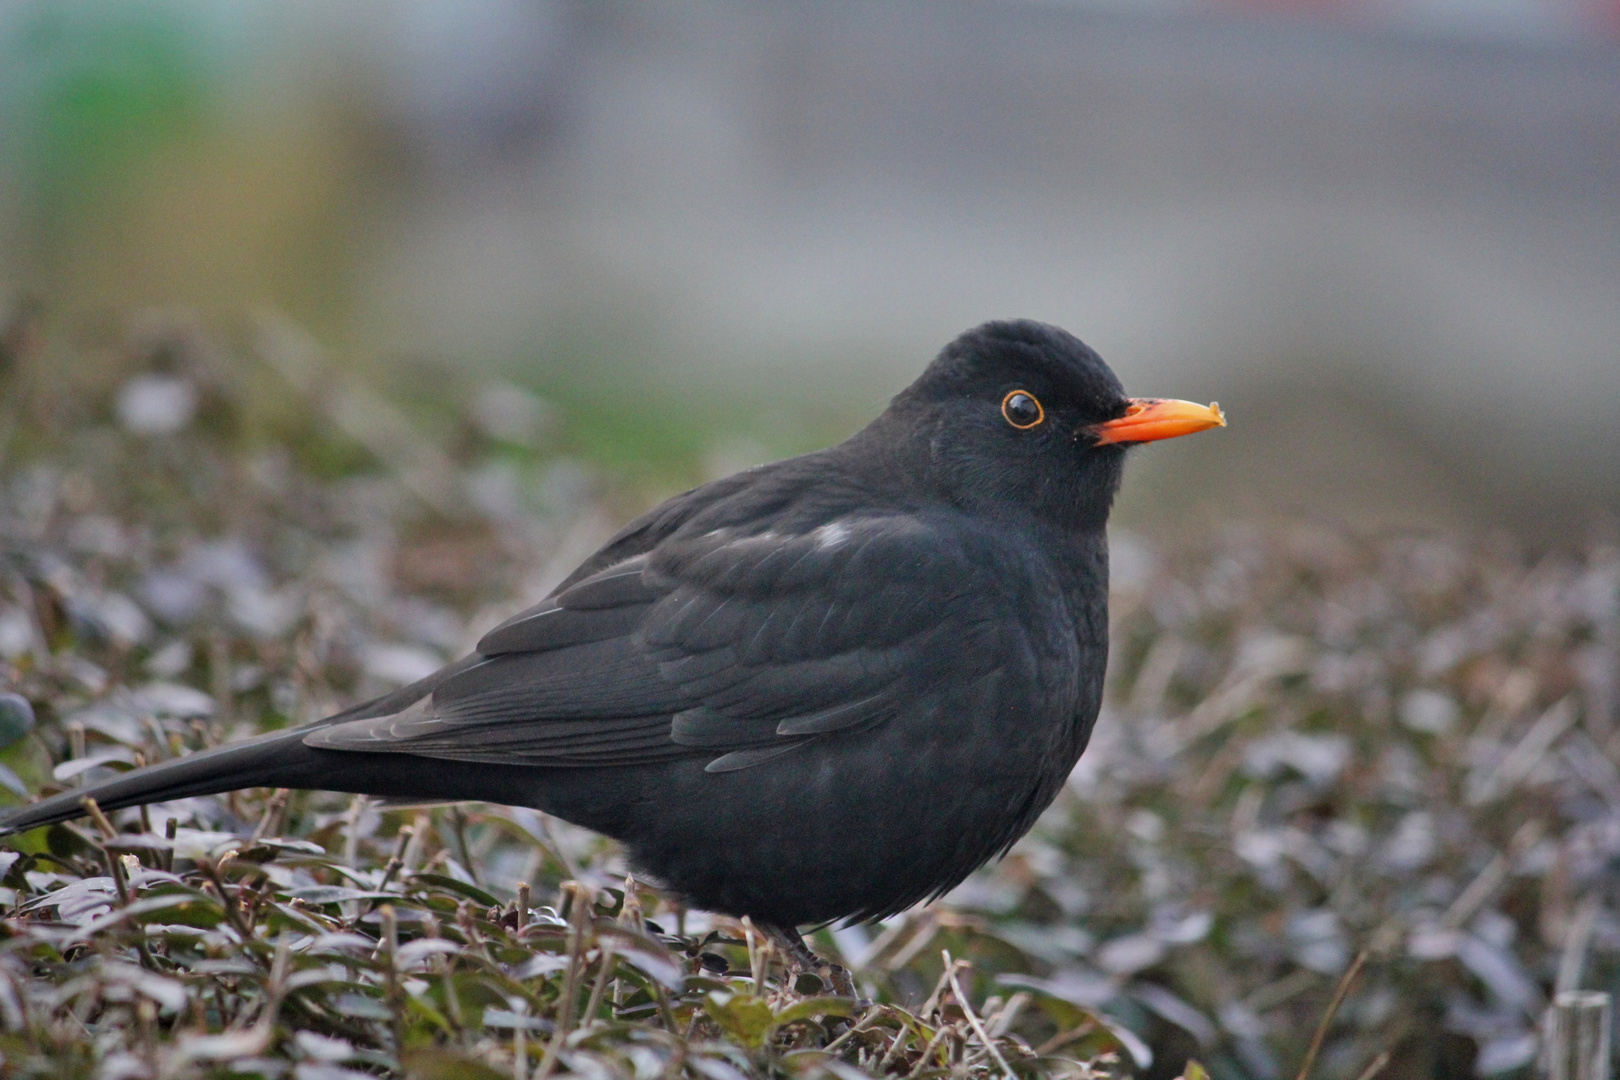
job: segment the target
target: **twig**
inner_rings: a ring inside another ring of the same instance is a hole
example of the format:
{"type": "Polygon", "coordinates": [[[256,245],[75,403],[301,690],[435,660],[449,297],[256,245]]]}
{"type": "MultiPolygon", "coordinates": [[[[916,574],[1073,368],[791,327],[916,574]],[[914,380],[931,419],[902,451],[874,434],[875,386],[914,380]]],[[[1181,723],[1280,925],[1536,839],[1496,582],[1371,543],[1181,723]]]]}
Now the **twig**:
{"type": "Polygon", "coordinates": [[[582,1023],[587,1026],[593,1024],[606,992],[607,986],[616,965],[616,954],[613,941],[609,939],[601,947],[598,975],[582,1018],[582,1023]]]}
{"type": "MultiPolygon", "coordinates": [[[[646,932],[645,920],[633,877],[627,876],[625,886],[625,897],[619,915],[619,924],[639,933],[646,932]]],[[[677,1034],[679,1027],[668,992],[660,980],[652,979],[651,984],[661,1020],[665,1028],[672,1036],[677,1034]]],[[[683,1054],[686,1043],[693,1035],[690,1027],[684,1039],[677,1042],[677,1059],[683,1054]]],[[[693,1014],[692,1023],[694,1027],[702,1013],[700,1009],[693,1014]]],[[[680,1068],[673,1066],[675,1076],[680,1074],[680,1068]]],[[[617,987],[614,994],[617,1000],[617,987]]]]}
{"type": "Polygon", "coordinates": [[[1366,949],[1359,951],[1350,966],[1342,977],[1313,1037],[1295,1080],[1307,1080],[1323,1044],[1332,1021],[1347,996],[1352,984],[1369,957],[1366,949]]]}
{"type": "Polygon", "coordinates": [[[764,958],[763,951],[760,947],[759,936],[750,918],[745,915],[741,920],[745,935],[749,957],[751,977],[753,981],[755,995],[763,997],[765,993],[764,976],[764,958]]]}
{"type": "Polygon", "coordinates": [[[101,851],[103,855],[122,907],[127,907],[131,901],[131,895],[124,871],[117,854],[108,848],[102,846],[101,851]]]}
{"type": "Polygon", "coordinates": [[[617,920],[620,926],[627,927],[637,933],[645,932],[644,916],[634,877],[627,874],[624,887],[624,898],[617,920]]]}
{"type": "Polygon", "coordinates": [[[581,879],[583,875],[581,871],[570,856],[566,853],[557,839],[548,815],[541,814],[539,819],[542,837],[549,845],[551,850],[570,879],[577,880],[581,879]]]}
{"type": "Polygon", "coordinates": [[[924,912],[915,933],[907,943],[883,963],[883,969],[887,971],[895,971],[904,967],[927,947],[936,937],[942,927],[937,912],[930,909],[924,912]]]}
{"type": "Polygon", "coordinates": [[[404,853],[414,834],[414,827],[407,825],[400,829],[396,839],[395,849],[385,867],[384,873],[377,887],[377,891],[385,891],[395,876],[400,871],[404,864],[404,853]]]}
{"type": "Polygon", "coordinates": [[[949,984],[950,974],[949,961],[947,964],[946,969],[937,983],[932,993],[915,1015],[920,1019],[925,1019],[933,1014],[939,1003],[939,999],[949,984]]]}
{"type": "Polygon", "coordinates": [[[1498,853],[1456,898],[1441,917],[1441,926],[1452,929],[1460,928],[1490,899],[1507,879],[1512,859],[1538,842],[1543,834],[1545,826],[1537,819],[1532,818],[1519,827],[1510,839],[1505,853],[1498,853]]]}
{"type": "MultiPolygon", "coordinates": [[[[86,737],[84,724],[75,720],[67,725],[67,732],[69,740],[70,756],[74,761],[86,757],[86,737]]],[[[79,772],[73,779],[74,786],[82,787],[87,783],[88,772],[79,772]]]]}
{"type": "Polygon", "coordinates": [[[1088,1019],[1081,1024],[1053,1036],[1034,1049],[1034,1056],[1043,1057],[1054,1052],[1064,1046],[1096,1031],[1099,1025],[1095,1020],[1088,1019]]]}
{"type": "Polygon", "coordinates": [[[570,900],[568,915],[570,922],[569,964],[565,972],[560,998],[560,1011],[556,1019],[554,1031],[539,1066],[534,1075],[534,1080],[545,1080],[555,1067],[563,1043],[572,1028],[586,925],[591,917],[590,887],[576,881],[564,882],[560,891],[570,900]]]}
{"type": "MultiPolygon", "coordinates": [[[[404,852],[414,834],[414,826],[406,826],[401,828],[396,838],[395,849],[375,890],[379,892],[385,892],[395,876],[404,865],[404,852]]],[[[356,902],[354,918],[347,920],[347,925],[351,927],[356,926],[365,917],[375,910],[381,899],[375,899],[362,903],[356,902]]]]}
{"type": "Polygon", "coordinates": [[[468,946],[478,950],[492,967],[497,964],[488,942],[478,930],[470,901],[461,900],[457,908],[457,924],[468,946]]]}
{"type": "Polygon", "coordinates": [[[1317,985],[1321,978],[1320,974],[1310,969],[1301,968],[1272,982],[1259,987],[1242,1000],[1243,1005],[1257,1014],[1269,1011],[1317,985]]]}
{"type": "Polygon", "coordinates": [[[1506,879],[1508,872],[1508,861],[1502,854],[1496,854],[1455,899],[1440,920],[1442,926],[1452,929],[1462,926],[1495,892],[1506,879]]]}
{"type": "Polygon", "coordinates": [[[483,884],[474,862],[466,831],[467,822],[465,814],[460,805],[456,804],[451,807],[452,830],[458,845],[465,869],[473,879],[473,883],[481,888],[483,884]]]}
{"type": "Polygon", "coordinates": [[[176,839],[179,825],[177,818],[171,817],[167,819],[164,836],[170,845],[161,855],[161,868],[167,872],[173,872],[174,866],[174,852],[173,843],[176,839]]]}
{"type": "Polygon", "coordinates": [[[357,869],[360,843],[359,826],[368,797],[362,794],[354,796],[349,807],[346,824],[347,830],[344,852],[345,863],[348,867],[357,869]]]}
{"type": "Polygon", "coordinates": [[[854,1024],[822,1048],[822,1052],[830,1054],[839,1049],[856,1035],[872,1026],[882,1016],[882,1011],[877,1008],[872,1008],[854,1024]]]}
{"type": "Polygon", "coordinates": [[[1527,776],[1544,755],[1577,720],[1580,715],[1572,698],[1566,696],[1543,713],[1524,736],[1490,772],[1477,781],[1466,784],[1465,803],[1470,807],[1481,806],[1506,794],[1527,776]]]}
{"type": "Polygon", "coordinates": [[[942,1024],[936,1031],[916,1063],[908,1073],[906,1080],[912,1080],[920,1074],[926,1067],[937,1047],[952,1030],[950,1024],[942,1024]]]}
{"type": "Polygon", "coordinates": [[[844,954],[847,967],[855,974],[871,966],[877,959],[895,945],[897,941],[911,931],[918,928],[924,920],[930,919],[932,912],[925,908],[914,916],[910,915],[903,916],[884,928],[856,959],[844,954]]]}
{"type": "Polygon", "coordinates": [[[80,801],[80,806],[91,819],[107,840],[115,839],[118,834],[117,830],[106,816],[95,799],[89,796],[85,796],[80,801]]]}
{"type": "Polygon", "coordinates": [[[993,1015],[984,1018],[990,1032],[998,1038],[1006,1034],[1023,1010],[1033,999],[1033,995],[1027,992],[1014,993],[1012,998],[993,1015]]]}
{"type": "MultiPolygon", "coordinates": [[[[137,809],[142,833],[149,836],[153,832],[148,805],[142,802],[137,809]]],[[[134,756],[134,764],[137,769],[144,767],[147,763],[144,753],[136,752],[134,756]]]]}
{"type": "Polygon", "coordinates": [[[255,940],[251,926],[245,922],[236,899],[225,882],[223,875],[223,867],[234,855],[234,851],[228,852],[217,862],[205,857],[198,860],[198,864],[220,895],[221,903],[229,922],[240,936],[244,946],[255,940]]]}
{"type": "Polygon", "coordinates": [[[1581,901],[1573,917],[1569,919],[1553,991],[1557,993],[1579,989],[1596,920],[1599,910],[1599,902],[1596,894],[1591,894],[1581,901]]]}
{"type": "Polygon", "coordinates": [[[260,820],[251,836],[250,845],[258,844],[269,835],[278,820],[282,810],[286,807],[290,793],[289,789],[277,787],[268,801],[260,820]]]}
{"type": "MultiPolygon", "coordinates": [[[[902,1022],[893,1040],[872,1072],[877,1075],[883,1075],[891,1063],[900,1052],[904,1041],[910,1032],[910,1028],[902,1022]]],[[[853,1034],[853,1029],[845,1034],[853,1034]]]]}
{"type": "Polygon", "coordinates": [[[513,1080],[527,1080],[528,1062],[528,1051],[526,1035],[526,1020],[528,1003],[520,997],[514,997],[510,999],[511,1010],[516,1014],[518,1022],[513,1025],[513,1080]]]}
{"type": "Polygon", "coordinates": [[[432,823],[429,814],[419,812],[415,816],[411,825],[413,834],[403,853],[404,868],[414,871],[420,861],[425,840],[430,836],[432,823]]]}
{"type": "Polygon", "coordinates": [[[1357,1080],[1372,1080],[1380,1074],[1389,1063],[1392,1055],[1388,1049],[1380,1052],[1366,1068],[1358,1075],[1357,1080]]]}
{"type": "Polygon", "coordinates": [[[659,1080],[675,1080],[685,1075],[685,1067],[690,1041],[690,1037],[678,1040],[674,1044],[673,1051],[659,1080]]]}
{"type": "Polygon", "coordinates": [[[943,954],[948,972],[951,988],[963,1010],[970,1025],[988,1051],[1002,1069],[1008,1080],[1017,1080],[1016,1075],[988,1034],[966,996],[961,989],[957,976],[957,966],[953,961],[947,949],[943,954]]]}
{"type": "Polygon", "coordinates": [[[229,641],[224,634],[216,632],[209,641],[209,673],[212,692],[216,702],[215,720],[228,730],[232,719],[233,705],[232,666],[229,641]]]}
{"type": "MultiPolygon", "coordinates": [[[[443,954],[434,956],[433,963],[440,978],[444,993],[448,1018],[458,1037],[464,1037],[466,1030],[465,1019],[461,1006],[460,997],[455,985],[453,967],[448,957],[443,954]]],[[[441,937],[441,930],[438,921],[429,914],[427,921],[426,937],[437,938],[441,937]]]]}
{"type": "Polygon", "coordinates": [[[392,905],[384,905],[380,911],[380,947],[383,954],[381,958],[385,970],[387,999],[390,1011],[390,1020],[396,1059],[403,1055],[404,1039],[403,1007],[397,959],[398,939],[396,912],[392,905]]]}
{"type": "MultiPolygon", "coordinates": [[[[678,1022],[667,990],[660,981],[654,978],[651,982],[660,1016],[666,1030],[673,1035],[678,1029],[678,1022]]],[[[678,1048],[685,1045],[683,1041],[677,1044],[678,1048]]],[[[694,1014],[694,1021],[698,1015],[694,1014]]]]}

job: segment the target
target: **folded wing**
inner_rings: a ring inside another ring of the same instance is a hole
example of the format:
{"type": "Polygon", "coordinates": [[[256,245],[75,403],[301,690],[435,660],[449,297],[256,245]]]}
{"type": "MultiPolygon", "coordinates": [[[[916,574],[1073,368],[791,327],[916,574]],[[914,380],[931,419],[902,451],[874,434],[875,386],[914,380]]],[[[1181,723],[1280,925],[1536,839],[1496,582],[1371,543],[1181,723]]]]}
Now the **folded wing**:
{"type": "Polygon", "coordinates": [[[1028,656],[1028,642],[1005,640],[1022,622],[1003,618],[1013,600],[995,589],[999,553],[988,539],[904,515],[842,519],[796,533],[715,531],[692,537],[670,537],[652,551],[602,569],[494,629],[479,642],[477,659],[399,712],[317,728],[304,741],[316,748],[401,753],[452,760],[566,767],[648,764],[676,757],[706,756],[711,773],[751,767],[814,740],[850,735],[895,717],[915,689],[948,678],[972,678],[1028,656]]]}

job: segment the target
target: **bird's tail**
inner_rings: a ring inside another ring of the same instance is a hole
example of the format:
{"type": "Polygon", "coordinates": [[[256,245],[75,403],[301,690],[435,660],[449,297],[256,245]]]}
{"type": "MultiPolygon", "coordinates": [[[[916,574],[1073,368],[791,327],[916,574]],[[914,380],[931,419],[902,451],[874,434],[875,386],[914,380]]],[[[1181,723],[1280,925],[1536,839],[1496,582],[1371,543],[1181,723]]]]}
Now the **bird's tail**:
{"type": "Polygon", "coordinates": [[[304,746],[302,740],[308,729],[304,728],[270,734],[142,768],[96,784],[73,789],[0,814],[0,836],[63,821],[85,814],[85,799],[93,799],[102,810],[111,811],[142,804],[217,793],[247,787],[321,787],[321,773],[330,769],[333,756],[304,746]]]}
{"type": "Polygon", "coordinates": [[[477,653],[446,667],[420,681],[307,726],[272,733],[135,770],[106,781],[70,791],[0,813],[0,836],[67,820],[85,814],[84,800],[92,797],[104,812],[138,805],[253,787],[279,787],[375,793],[380,795],[437,797],[442,790],[457,798],[477,797],[458,793],[469,784],[459,773],[425,761],[402,761],[392,755],[335,752],[307,747],[302,740],[314,729],[336,723],[394,713],[431,693],[441,682],[482,660],[477,653]]]}

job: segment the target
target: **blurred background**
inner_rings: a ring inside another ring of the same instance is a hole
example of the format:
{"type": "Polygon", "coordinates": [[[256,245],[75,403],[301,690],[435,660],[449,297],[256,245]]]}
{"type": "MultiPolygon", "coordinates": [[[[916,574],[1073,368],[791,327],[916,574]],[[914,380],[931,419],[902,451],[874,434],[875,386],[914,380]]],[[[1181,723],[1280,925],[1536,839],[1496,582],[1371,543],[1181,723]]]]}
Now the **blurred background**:
{"type": "Polygon", "coordinates": [[[1141,455],[1121,516],[1141,529],[1181,529],[1214,513],[1302,515],[1363,525],[1506,529],[1537,543],[1609,529],[1620,498],[1620,14],[1614,0],[1095,0],[1088,2],[551,3],[540,0],[325,4],[235,0],[217,3],[12,3],[0,8],[0,304],[9,320],[92,341],[134,314],[191,318],[229,342],[273,318],[309,333],[330,361],[386,395],[431,388],[445,370],[514,383],[553,405],[565,447],[586,465],[642,478],[647,499],[719,472],[836,440],[872,415],[955,333],[986,318],[1028,316],[1063,324],[1104,353],[1134,393],[1221,400],[1234,424],[1218,436],[1141,455]]]}

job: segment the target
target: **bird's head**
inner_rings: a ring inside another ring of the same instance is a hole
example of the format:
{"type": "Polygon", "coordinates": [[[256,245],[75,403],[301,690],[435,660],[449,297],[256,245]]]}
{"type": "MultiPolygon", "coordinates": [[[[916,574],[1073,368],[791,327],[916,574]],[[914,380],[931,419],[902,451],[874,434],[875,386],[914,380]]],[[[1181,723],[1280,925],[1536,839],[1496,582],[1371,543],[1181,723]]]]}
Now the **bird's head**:
{"type": "Polygon", "coordinates": [[[1128,398],[1110,367],[1077,337],[1051,325],[1022,320],[989,322],[963,334],[947,346],[914,383],[894,399],[880,426],[907,445],[906,458],[927,471],[934,490],[963,506],[1008,513],[1020,508],[1065,528],[1099,528],[1105,523],[1121,478],[1124,453],[1129,446],[1226,425],[1218,407],[1164,399],[1128,398]]]}

